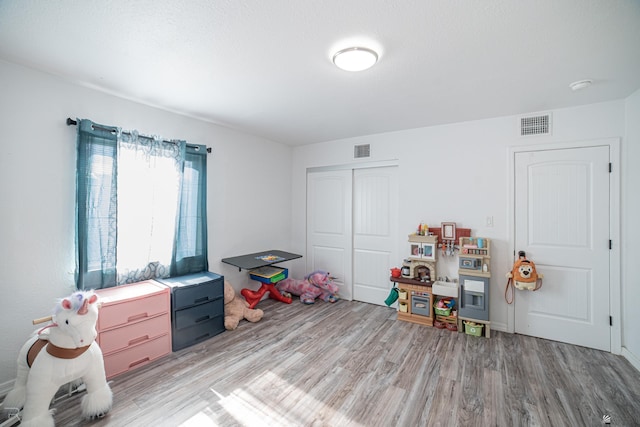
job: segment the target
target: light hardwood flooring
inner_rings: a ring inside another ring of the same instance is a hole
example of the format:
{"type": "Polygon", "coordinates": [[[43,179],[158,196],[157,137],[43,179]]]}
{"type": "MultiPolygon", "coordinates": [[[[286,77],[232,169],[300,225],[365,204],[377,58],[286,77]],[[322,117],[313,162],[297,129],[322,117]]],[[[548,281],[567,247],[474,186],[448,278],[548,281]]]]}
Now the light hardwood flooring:
{"type": "Polygon", "coordinates": [[[113,379],[114,405],[108,416],[95,422],[80,419],[79,394],[55,403],[57,426],[530,426],[602,426],[604,414],[611,416],[611,426],[640,426],[640,374],[624,358],[600,351],[529,337],[492,331],[490,339],[397,321],[395,310],[363,303],[342,301],[332,304],[319,301],[307,307],[296,299],[289,305],[270,300],[263,301],[257,306],[265,311],[264,317],[257,325],[243,321],[235,331],[227,331],[202,343],[174,353],[140,369],[113,379]]]}

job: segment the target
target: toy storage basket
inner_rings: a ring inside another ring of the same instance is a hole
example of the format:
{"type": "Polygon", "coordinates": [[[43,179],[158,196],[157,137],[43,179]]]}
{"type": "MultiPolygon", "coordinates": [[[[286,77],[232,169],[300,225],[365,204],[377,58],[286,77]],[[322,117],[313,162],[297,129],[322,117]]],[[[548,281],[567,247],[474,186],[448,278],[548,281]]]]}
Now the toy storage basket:
{"type": "Polygon", "coordinates": [[[449,308],[440,308],[434,305],[434,310],[437,316],[438,315],[444,316],[448,316],[450,315],[451,309],[449,308]]]}
{"type": "Polygon", "coordinates": [[[288,269],[286,268],[280,268],[281,272],[271,277],[266,277],[257,275],[250,272],[250,277],[253,281],[254,280],[269,284],[270,283],[276,283],[279,281],[286,279],[288,276],[288,269]]]}
{"type": "Polygon", "coordinates": [[[465,321],[465,333],[469,335],[476,336],[481,336],[484,325],[480,324],[469,324],[471,323],[465,321]]]}

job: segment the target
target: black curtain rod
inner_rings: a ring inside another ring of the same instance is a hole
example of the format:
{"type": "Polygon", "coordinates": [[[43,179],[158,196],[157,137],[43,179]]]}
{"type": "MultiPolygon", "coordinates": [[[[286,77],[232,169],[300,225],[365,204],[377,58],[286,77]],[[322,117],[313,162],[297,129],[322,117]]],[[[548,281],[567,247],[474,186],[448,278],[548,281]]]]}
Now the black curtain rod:
{"type": "MultiPolygon", "coordinates": [[[[66,124],[69,126],[73,125],[77,125],[77,121],[70,118],[66,118],[66,124]]],[[[187,147],[194,148],[199,148],[199,146],[198,146],[187,144],[187,147]]],[[[212,150],[210,146],[206,148],[207,153],[211,153],[212,150]]],[[[165,140],[163,140],[164,142],[175,143],[175,141],[165,140]]],[[[104,130],[108,130],[110,129],[99,128],[98,126],[98,129],[104,130]]],[[[150,138],[145,136],[141,135],[139,137],[150,138]]],[[[124,132],[123,133],[131,135],[130,134],[129,132],[124,132]]]]}

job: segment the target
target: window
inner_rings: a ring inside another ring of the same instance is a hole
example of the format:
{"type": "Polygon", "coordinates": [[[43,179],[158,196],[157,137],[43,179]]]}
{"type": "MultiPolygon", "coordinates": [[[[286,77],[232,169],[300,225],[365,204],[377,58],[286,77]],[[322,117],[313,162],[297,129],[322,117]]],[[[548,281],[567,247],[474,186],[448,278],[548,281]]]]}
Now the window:
{"type": "Polygon", "coordinates": [[[155,137],[140,136],[135,132],[123,132],[117,128],[95,124],[87,119],[78,122],[77,159],[76,232],[77,288],[82,289],[96,289],[156,278],[164,278],[207,270],[206,183],[206,147],[187,144],[183,141],[163,141],[155,137]]]}

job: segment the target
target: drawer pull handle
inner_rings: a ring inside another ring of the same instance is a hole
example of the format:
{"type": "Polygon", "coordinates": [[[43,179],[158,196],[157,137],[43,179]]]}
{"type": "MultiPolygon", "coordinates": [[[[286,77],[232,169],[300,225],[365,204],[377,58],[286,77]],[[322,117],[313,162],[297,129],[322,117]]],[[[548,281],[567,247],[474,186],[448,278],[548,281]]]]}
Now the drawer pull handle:
{"type": "Polygon", "coordinates": [[[134,345],[147,340],[149,339],[149,335],[145,335],[143,336],[129,341],[129,345],[134,345]]]}
{"type": "Polygon", "coordinates": [[[139,365],[143,363],[151,361],[149,357],[146,357],[142,359],[131,363],[129,366],[129,368],[131,368],[135,366],[139,365]]]}
{"type": "Polygon", "coordinates": [[[203,321],[209,320],[211,316],[207,315],[205,316],[204,316],[195,320],[195,323],[199,323],[203,321]]]}
{"type": "Polygon", "coordinates": [[[200,298],[194,301],[194,303],[198,303],[206,301],[208,301],[209,298],[206,296],[201,298],[200,298]]]}
{"type": "Polygon", "coordinates": [[[148,316],[147,312],[132,316],[131,315],[128,319],[128,322],[130,322],[144,318],[148,317],[148,316]]]}

